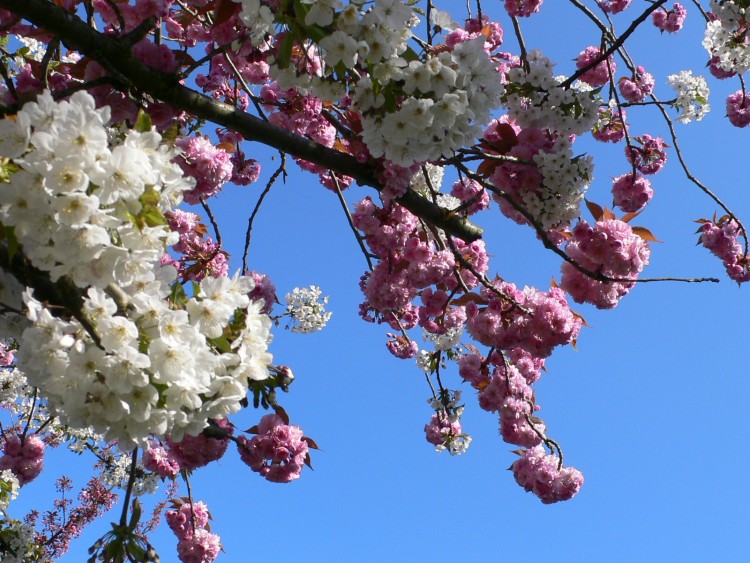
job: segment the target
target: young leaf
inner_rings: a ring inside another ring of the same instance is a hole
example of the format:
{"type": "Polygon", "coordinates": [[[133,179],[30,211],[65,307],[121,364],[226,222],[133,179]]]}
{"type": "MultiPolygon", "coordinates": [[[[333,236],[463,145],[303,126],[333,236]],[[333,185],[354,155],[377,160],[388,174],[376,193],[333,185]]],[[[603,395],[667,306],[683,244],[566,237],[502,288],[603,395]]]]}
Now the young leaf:
{"type": "Polygon", "coordinates": [[[647,228],[643,227],[632,227],[633,233],[637,235],[644,240],[651,242],[655,242],[660,243],[662,242],[653,235],[647,228]]]}
{"type": "Polygon", "coordinates": [[[586,205],[593,217],[595,221],[599,221],[604,215],[604,211],[601,206],[597,204],[586,199],[585,201],[586,205]]]}

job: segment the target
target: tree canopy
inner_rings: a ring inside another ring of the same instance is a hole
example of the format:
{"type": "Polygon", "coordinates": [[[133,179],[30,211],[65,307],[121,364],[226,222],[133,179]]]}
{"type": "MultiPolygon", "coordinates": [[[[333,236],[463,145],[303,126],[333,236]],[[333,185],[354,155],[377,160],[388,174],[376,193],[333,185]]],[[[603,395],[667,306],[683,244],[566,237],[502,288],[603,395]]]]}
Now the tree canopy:
{"type": "MultiPolygon", "coordinates": [[[[750,100],[743,78],[750,66],[746,0],[696,1],[569,0],[566,4],[587,34],[562,32],[556,53],[526,42],[524,28],[548,9],[541,0],[453,3],[409,0],[0,0],[0,285],[1,361],[0,552],[9,561],[49,561],[66,554],[71,541],[120,501],[118,522],[89,549],[90,561],[157,561],[149,536],[164,515],[182,561],[213,561],[222,547],[207,505],[192,495],[190,476],[216,467],[231,445],[238,461],[273,483],[291,483],[305,474],[319,445],[283,406],[301,368],[274,354],[273,335],[284,328],[296,333],[317,333],[330,321],[329,299],[316,284],[277,291],[272,273],[257,270],[250,251],[256,237],[279,237],[255,227],[267,197],[297,168],[307,174],[309,199],[335,199],[350,236],[362,259],[360,318],[378,329],[397,367],[424,379],[432,413],[423,426],[427,443],[453,456],[465,453],[473,440],[461,421],[466,410],[479,408],[495,415],[501,439],[515,449],[507,461],[515,482],[547,505],[572,499],[584,484],[583,468],[568,456],[536,399],[535,386],[556,350],[573,346],[588,329],[585,311],[613,309],[641,284],[715,284],[713,274],[645,275],[663,235],[648,222],[652,197],[682,198],[659,183],[666,166],[681,172],[680,186],[705,198],[705,213],[674,221],[695,221],[693,239],[718,259],[727,280],[741,284],[750,279],[747,231],[721,192],[694,173],[677,132],[709,115],[710,88],[729,89],[723,104],[727,129],[750,125],[750,100]],[[519,236],[535,241],[549,285],[532,287],[503,273],[507,265],[493,261],[498,228],[519,225],[501,244],[513,246],[519,236]],[[658,41],[678,39],[688,14],[704,27],[701,57],[687,69],[660,76],[658,41]],[[44,471],[58,473],[55,509],[11,518],[13,500],[44,471]],[[97,471],[77,494],[65,468],[43,463],[51,448],[67,448],[90,458],[97,471]],[[215,212],[230,185],[254,190],[256,203],[227,223],[215,212]],[[631,47],[638,32],[655,27],[661,32],[650,52],[631,47]],[[596,166],[605,159],[618,170],[610,179],[599,177],[596,166]],[[152,514],[144,513],[142,497],[157,498],[152,514]]],[[[309,232],[298,243],[313,244],[316,232],[309,232]]],[[[333,257],[320,268],[337,267],[333,257]]],[[[274,229],[287,229],[279,216],[274,229]]]]}

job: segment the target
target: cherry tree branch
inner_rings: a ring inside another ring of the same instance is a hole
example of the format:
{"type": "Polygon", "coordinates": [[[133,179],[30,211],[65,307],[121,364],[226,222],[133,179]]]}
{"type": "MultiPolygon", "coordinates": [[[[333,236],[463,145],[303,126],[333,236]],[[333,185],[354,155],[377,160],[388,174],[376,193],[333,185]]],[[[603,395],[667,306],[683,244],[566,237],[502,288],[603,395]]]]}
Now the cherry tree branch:
{"type": "MultiPolygon", "coordinates": [[[[238,132],[246,139],[259,142],[355,179],[359,183],[382,191],[383,185],[375,176],[373,167],[359,162],[353,156],[322,145],[264,121],[237,108],[204,95],[180,83],[176,74],[163,73],[145,64],[135,57],[131,50],[131,39],[104,34],[90,27],[75,15],[46,0],[0,0],[0,8],[13,12],[55,36],[68,47],[96,60],[116,79],[116,87],[124,92],[140,92],[202,119],[238,132]]],[[[482,238],[482,229],[436,205],[410,190],[397,200],[399,204],[426,221],[467,242],[482,238]]],[[[137,37],[149,24],[145,22],[138,26],[137,37]]]]}

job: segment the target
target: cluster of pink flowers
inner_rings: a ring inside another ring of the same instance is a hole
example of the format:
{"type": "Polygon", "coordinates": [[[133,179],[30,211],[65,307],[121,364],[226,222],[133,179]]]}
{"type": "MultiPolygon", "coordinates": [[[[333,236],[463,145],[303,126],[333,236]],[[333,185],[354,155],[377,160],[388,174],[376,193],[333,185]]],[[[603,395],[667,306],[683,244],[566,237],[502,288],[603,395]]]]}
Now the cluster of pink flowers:
{"type": "Polygon", "coordinates": [[[439,451],[445,449],[454,454],[463,453],[469,445],[466,443],[467,435],[463,433],[463,429],[459,418],[450,416],[444,411],[440,411],[433,414],[429,423],[425,425],[424,429],[427,442],[434,444],[439,451]]]}
{"type": "Polygon", "coordinates": [[[540,444],[547,428],[542,420],[534,416],[540,407],[536,405],[533,391],[531,387],[539,378],[545,363],[544,359],[535,356],[520,347],[502,353],[494,352],[486,359],[474,353],[465,355],[459,359],[459,374],[479,392],[478,397],[479,405],[482,409],[499,414],[500,433],[505,442],[525,447],[532,447],[540,444]]]}
{"type": "MultiPolygon", "coordinates": [[[[567,242],[566,253],[583,268],[614,279],[635,279],[648,263],[650,254],[648,243],[634,232],[630,225],[617,219],[600,219],[592,226],[585,221],[579,222],[572,232],[572,238],[567,242]]],[[[570,263],[566,262],[562,264],[562,276],[561,285],[577,303],[590,303],[601,309],[610,309],[615,307],[619,301],[635,285],[635,281],[600,282],[581,272],[570,263]]]]}
{"type": "Polygon", "coordinates": [[[276,287],[268,275],[252,271],[246,271],[245,275],[252,278],[255,285],[249,296],[252,301],[263,301],[263,307],[260,311],[265,314],[269,314],[273,308],[274,304],[278,303],[278,298],[276,294],[276,287]]]}
{"type": "Polygon", "coordinates": [[[546,293],[530,287],[520,290],[513,284],[498,280],[494,284],[494,290],[482,287],[480,294],[487,306],[479,306],[474,300],[466,305],[467,330],[475,340],[487,346],[507,350],[519,347],[536,357],[545,358],[550,355],[554,347],[571,343],[578,337],[582,323],[581,319],[570,310],[564,292],[555,286],[546,293]]]}
{"type": "Polygon", "coordinates": [[[727,97],[726,102],[726,108],[727,116],[731,124],[741,128],[750,125],[750,96],[740,89],[727,97]]]}
{"type": "Polygon", "coordinates": [[[167,254],[162,255],[162,263],[174,266],[183,280],[201,281],[205,276],[221,277],[226,276],[229,268],[227,255],[216,242],[206,236],[207,230],[205,225],[200,222],[200,216],[190,212],[176,209],[166,214],[171,230],[179,234],[179,242],[173,246],[173,250],[181,255],[178,260],[167,254]]]}
{"type": "Polygon", "coordinates": [[[9,344],[5,342],[0,341],[0,367],[6,367],[10,366],[14,362],[15,356],[15,348],[9,344]]]}
{"type": "Polygon", "coordinates": [[[723,262],[729,277],[738,283],[742,283],[750,280],[750,260],[743,250],[742,245],[737,241],[740,234],[740,227],[737,221],[728,217],[724,217],[714,222],[703,219],[700,231],[700,242],[723,262]]]}
{"type": "Polygon", "coordinates": [[[474,180],[468,180],[464,179],[455,182],[451,188],[451,195],[462,202],[462,206],[466,205],[466,214],[470,215],[489,208],[490,198],[488,193],[480,183],[474,180]]]}
{"type": "MultiPolygon", "coordinates": [[[[175,478],[180,470],[190,471],[207,465],[212,462],[221,458],[225,454],[230,438],[217,438],[208,436],[206,430],[200,434],[194,436],[187,434],[179,441],[173,441],[167,437],[166,443],[162,445],[155,441],[151,441],[148,448],[144,452],[143,462],[146,469],[152,471],[165,478],[175,478]]],[[[233,427],[227,419],[214,420],[216,426],[229,434],[233,434],[233,427]]]]}
{"type": "MultiPolygon", "coordinates": [[[[454,271],[459,270],[463,284],[470,289],[478,284],[476,277],[470,270],[462,268],[449,250],[443,249],[422,230],[416,217],[397,204],[390,204],[380,209],[369,197],[356,206],[353,218],[355,226],[364,232],[366,241],[373,253],[380,260],[373,270],[364,276],[361,286],[367,300],[360,308],[361,315],[367,320],[386,320],[396,330],[413,328],[418,324],[431,333],[438,335],[461,326],[465,320],[464,307],[450,305],[447,290],[460,290],[454,271]],[[424,305],[416,307],[411,303],[418,295],[424,305]]],[[[468,244],[455,239],[456,248],[478,274],[484,273],[488,266],[488,258],[482,240],[468,244]]],[[[401,357],[410,357],[412,345],[407,342],[392,339],[388,349],[401,357]]]]}
{"type": "Polygon", "coordinates": [[[37,434],[30,434],[23,436],[13,434],[9,436],[3,435],[5,442],[3,446],[3,455],[0,459],[0,471],[7,469],[12,471],[22,486],[35,479],[43,469],[45,444],[37,434]]]}
{"type": "Polygon", "coordinates": [[[641,102],[647,97],[651,95],[655,85],[655,81],[652,75],[646,71],[642,66],[637,66],[636,72],[632,78],[623,77],[618,80],[618,86],[621,94],[628,102],[635,103],[641,102]]]}
{"type": "Polygon", "coordinates": [[[597,140],[603,142],[611,142],[615,143],[623,140],[628,129],[628,125],[625,121],[626,117],[626,111],[622,108],[608,106],[599,109],[599,117],[592,131],[592,136],[597,140]]]}
{"type": "Polygon", "coordinates": [[[604,12],[615,14],[619,13],[625,10],[630,4],[633,0],[597,0],[600,7],[604,12]]]}
{"type": "Polygon", "coordinates": [[[543,0],[504,0],[504,7],[510,16],[519,17],[528,17],[540,10],[543,0]]]}
{"type": "Polygon", "coordinates": [[[655,138],[647,134],[640,136],[633,139],[642,146],[629,145],[625,147],[625,151],[628,162],[632,164],[643,174],[654,174],[659,172],[665,164],[667,159],[667,154],[665,150],[668,146],[660,136],[655,138]]]}
{"type": "Polygon", "coordinates": [[[568,500],[577,494],[584,481],[582,473],[573,467],[560,468],[560,458],[552,455],[546,455],[543,446],[539,446],[519,452],[520,458],[513,463],[510,468],[518,484],[526,490],[536,495],[543,503],[548,504],[568,500]]]}
{"type": "Polygon", "coordinates": [[[652,13],[652,21],[655,26],[663,32],[674,33],[682,29],[685,19],[687,15],[687,11],[682,4],[675,2],[670,10],[663,8],[658,9],[652,13]]]}
{"type": "Polygon", "coordinates": [[[216,194],[226,182],[232,178],[233,167],[228,153],[224,150],[215,146],[207,136],[195,136],[178,139],[176,144],[183,151],[176,159],[186,176],[195,178],[196,184],[193,189],[184,193],[184,198],[187,203],[196,204],[216,194]]]}
{"type": "Polygon", "coordinates": [[[281,416],[274,414],[268,414],[263,417],[257,427],[257,435],[248,440],[245,436],[240,436],[237,441],[241,459],[254,471],[259,473],[268,480],[272,482],[287,483],[299,478],[308,454],[309,447],[300,426],[285,424],[281,416]]]}
{"type": "MultiPolygon", "coordinates": [[[[602,60],[594,66],[586,71],[580,76],[580,80],[595,88],[607,84],[616,71],[616,64],[611,54],[602,60]]],[[[589,46],[579,54],[576,60],[576,66],[579,70],[584,68],[591,64],[602,56],[602,52],[599,47],[589,46]]]]}
{"type": "Polygon", "coordinates": [[[639,174],[628,173],[617,177],[613,180],[612,192],[614,200],[614,205],[618,207],[627,213],[635,213],[640,211],[646,206],[653,196],[653,190],[648,179],[639,174]]]}
{"type": "Polygon", "coordinates": [[[183,563],[209,563],[217,558],[221,549],[220,537],[210,532],[209,520],[211,517],[206,505],[200,502],[184,502],[174,509],[166,512],[166,519],[169,526],[178,538],[178,544],[177,548],[179,560],[183,563]]]}

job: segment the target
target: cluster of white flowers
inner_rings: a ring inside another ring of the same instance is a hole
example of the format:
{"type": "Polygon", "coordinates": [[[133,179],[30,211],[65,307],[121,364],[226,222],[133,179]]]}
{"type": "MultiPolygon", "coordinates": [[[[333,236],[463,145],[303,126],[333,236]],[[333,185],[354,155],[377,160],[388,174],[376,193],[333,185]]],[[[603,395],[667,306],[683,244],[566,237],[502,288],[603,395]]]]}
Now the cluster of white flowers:
{"type": "Polygon", "coordinates": [[[502,97],[503,104],[508,110],[509,116],[523,128],[534,127],[555,131],[562,135],[580,135],[590,130],[598,119],[599,98],[587,84],[577,81],[569,88],[563,88],[559,85],[564,82],[565,77],[553,76],[554,64],[538,50],[532,50],[528,55],[528,71],[521,66],[510,69],[508,73],[508,82],[504,86],[502,97]]]}
{"type": "Polygon", "coordinates": [[[35,538],[36,532],[33,527],[16,519],[5,519],[0,521],[0,532],[3,542],[2,563],[27,563],[31,561],[38,561],[42,563],[50,563],[52,561],[40,555],[40,546],[38,546],[35,538]]]}
{"type": "Polygon", "coordinates": [[[580,215],[580,206],[590,183],[593,179],[593,159],[589,156],[583,155],[574,157],[570,140],[566,137],[558,137],[551,152],[538,152],[533,158],[543,178],[542,186],[539,192],[526,192],[523,197],[525,207],[545,229],[558,228],[570,225],[572,221],[580,215]]]}
{"type": "Polygon", "coordinates": [[[432,342],[436,350],[447,351],[459,345],[463,334],[463,328],[461,326],[448,329],[442,334],[434,334],[423,329],[423,337],[425,341],[432,342]]]}
{"type": "Polygon", "coordinates": [[[668,76],[667,80],[669,85],[675,90],[677,97],[674,105],[681,112],[677,120],[684,123],[688,123],[693,120],[700,121],[710,111],[710,107],[708,103],[708,97],[710,93],[706,80],[701,76],[693,76],[692,71],[682,71],[677,74],[668,76]]]}
{"type": "Polygon", "coordinates": [[[443,397],[431,397],[427,399],[427,401],[431,408],[436,411],[440,411],[447,410],[454,411],[458,414],[453,416],[452,420],[457,420],[463,413],[465,407],[461,404],[462,390],[456,390],[454,391],[445,391],[443,397]],[[443,402],[443,398],[448,398],[447,402],[443,402]]]}
{"type": "Polygon", "coordinates": [[[286,294],[287,313],[292,319],[291,331],[301,333],[312,333],[323,329],[331,318],[332,313],[324,311],[329,299],[328,297],[322,297],[322,292],[319,287],[312,285],[307,288],[296,288],[290,293],[286,294]]]}
{"type": "Polygon", "coordinates": [[[746,23],[747,9],[746,2],[741,2],[730,0],[712,0],[710,5],[712,13],[717,17],[707,23],[704,38],[702,44],[712,58],[716,58],[715,64],[724,71],[729,72],[744,73],[750,70],[750,42],[747,37],[746,23]]]}
{"type": "MultiPolygon", "coordinates": [[[[19,66],[26,64],[26,59],[34,60],[40,62],[48,49],[48,45],[31,37],[17,35],[13,35],[13,39],[24,45],[21,50],[23,57],[17,57],[14,62],[19,66]]],[[[61,57],[60,62],[65,63],[74,63],[80,60],[80,56],[77,52],[69,51],[61,57]]]]}
{"type": "MultiPolygon", "coordinates": [[[[99,477],[107,486],[124,490],[128,490],[131,473],[132,458],[131,454],[122,452],[110,452],[102,466],[99,477]]],[[[157,489],[161,478],[155,473],[150,472],[145,469],[140,459],[136,464],[135,477],[133,481],[131,491],[134,496],[140,496],[154,493],[157,489]]]]}
{"type": "Polygon", "coordinates": [[[464,411],[464,405],[460,404],[462,392],[459,390],[454,391],[444,390],[441,397],[431,397],[427,401],[430,406],[453,431],[457,429],[460,433],[451,433],[449,439],[435,445],[435,449],[439,453],[446,450],[452,455],[461,455],[467,451],[472,441],[472,437],[462,431],[460,421],[464,411]]]}
{"type": "Polygon", "coordinates": [[[445,171],[444,167],[427,163],[416,172],[413,176],[410,183],[410,188],[424,196],[430,198],[433,190],[439,192],[441,188],[445,171]]]}
{"type": "MultiPolygon", "coordinates": [[[[305,93],[309,91],[324,100],[337,100],[347,93],[342,89],[341,70],[351,71],[351,95],[353,107],[362,113],[363,140],[372,155],[405,166],[450,155],[459,148],[473,142],[489,120],[491,110],[498,107],[501,84],[496,65],[486,51],[484,35],[461,43],[448,50],[426,55],[425,59],[408,61],[405,56],[412,33],[411,29],[419,20],[412,6],[400,0],[355,0],[342,9],[342,3],[337,0],[318,2],[305,0],[296,7],[306,10],[304,24],[327,32],[314,43],[326,67],[312,73],[307,65],[301,73],[285,60],[271,66],[270,73],[283,89],[294,87],[305,93]]],[[[273,24],[270,10],[258,0],[233,0],[242,4],[241,19],[249,29],[254,42],[260,35],[272,33],[273,24]]]]}
{"type": "Polygon", "coordinates": [[[498,106],[502,87],[496,66],[484,48],[485,40],[483,35],[456,45],[452,50],[429,56],[425,61],[413,61],[403,68],[395,67],[388,80],[399,83],[405,98],[396,111],[385,111],[378,106],[379,100],[371,95],[372,85],[367,79],[354,90],[353,105],[363,113],[363,140],[374,157],[384,156],[388,160],[404,166],[448,156],[461,147],[473,143],[489,120],[491,110],[498,106]]]}
{"type": "MultiPolygon", "coordinates": [[[[176,270],[159,262],[168,245],[176,243],[179,235],[170,231],[163,214],[173,208],[192,185],[172,161],[176,151],[161,143],[161,136],[153,130],[131,130],[110,136],[108,108],[96,109],[92,96],[80,91],[65,102],[56,103],[47,92],[25,106],[13,119],[0,120],[0,156],[11,160],[9,181],[0,188],[0,224],[12,228],[23,252],[36,268],[49,272],[52,281],[65,276],[86,291],[76,318],[57,317],[27,289],[21,292],[29,325],[21,334],[8,334],[21,343],[16,358],[30,385],[40,389],[53,415],[72,428],[91,428],[109,440],[117,440],[124,451],[146,443],[150,435],[180,439],[184,433],[198,434],[210,418],[222,418],[239,410],[250,380],[266,380],[271,357],[267,350],[271,320],[247,294],[255,287],[251,277],[204,278],[191,298],[174,293],[176,270]]],[[[14,328],[9,321],[3,328],[14,328]]]]}
{"type": "Polygon", "coordinates": [[[17,498],[20,488],[20,484],[18,479],[10,469],[6,469],[0,472],[0,513],[4,513],[7,509],[11,501],[17,498]]]}

